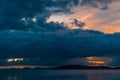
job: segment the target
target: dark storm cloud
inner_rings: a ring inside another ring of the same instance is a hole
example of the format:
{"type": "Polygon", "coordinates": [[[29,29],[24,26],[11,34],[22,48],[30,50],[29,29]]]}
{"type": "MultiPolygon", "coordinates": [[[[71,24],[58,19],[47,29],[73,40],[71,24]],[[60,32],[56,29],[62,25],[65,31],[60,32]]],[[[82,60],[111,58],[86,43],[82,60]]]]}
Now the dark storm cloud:
{"type": "Polygon", "coordinates": [[[1,0],[0,3],[0,30],[9,29],[26,30],[28,30],[32,28],[32,29],[36,29],[36,25],[37,25],[37,29],[42,27],[42,28],[46,27],[46,23],[48,25],[46,22],[46,19],[50,17],[51,14],[58,13],[69,13],[67,14],[71,13],[71,9],[76,6],[80,4],[81,6],[84,5],[90,5],[96,7],[96,8],[99,7],[98,3],[104,4],[106,5],[102,5],[101,9],[107,9],[108,5],[114,0],[16,0],[18,1],[14,0],[1,0]],[[25,23],[21,22],[22,17],[27,19],[27,26],[25,23]],[[36,17],[37,19],[36,23],[34,23],[32,22],[32,18],[33,18],[36,17]]]}
{"type": "Polygon", "coordinates": [[[102,55],[100,56],[106,55],[110,55],[115,54],[120,52],[120,43],[119,39],[120,35],[119,33],[113,34],[104,34],[100,32],[96,31],[88,30],[81,30],[77,29],[79,30],[66,30],[50,32],[51,31],[46,32],[42,32],[36,33],[32,32],[16,31],[4,31],[0,32],[0,56],[5,57],[42,57],[46,56],[53,57],[70,57],[85,56],[96,55],[94,56],[102,55]]]}
{"type": "Polygon", "coordinates": [[[78,4],[78,0],[56,0],[58,1],[54,0],[16,0],[18,1],[14,0],[1,0],[0,3],[0,28],[1,30],[6,29],[13,29],[26,30],[30,28],[36,28],[35,25],[30,25],[33,24],[31,19],[36,16],[37,17],[37,21],[36,25],[39,27],[45,27],[46,22],[45,22],[47,17],[48,18],[51,14],[60,12],[61,13],[70,13],[70,11],[71,7],[72,7],[78,4]],[[26,18],[28,22],[26,23],[29,25],[26,25],[20,21],[21,19],[22,18],[26,18]]]}

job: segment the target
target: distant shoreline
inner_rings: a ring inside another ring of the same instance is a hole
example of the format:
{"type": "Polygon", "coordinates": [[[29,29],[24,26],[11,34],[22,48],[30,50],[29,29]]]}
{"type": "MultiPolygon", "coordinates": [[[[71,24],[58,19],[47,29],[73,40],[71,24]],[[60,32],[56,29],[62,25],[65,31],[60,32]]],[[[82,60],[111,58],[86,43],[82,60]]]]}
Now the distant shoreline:
{"type": "Polygon", "coordinates": [[[36,67],[32,68],[27,66],[27,67],[21,68],[17,67],[19,68],[15,67],[17,68],[13,67],[15,68],[10,67],[12,68],[4,68],[0,69],[1,70],[116,70],[120,69],[120,67],[116,67],[104,66],[91,66],[77,65],[62,65],[64,66],[50,67],[36,67]]]}

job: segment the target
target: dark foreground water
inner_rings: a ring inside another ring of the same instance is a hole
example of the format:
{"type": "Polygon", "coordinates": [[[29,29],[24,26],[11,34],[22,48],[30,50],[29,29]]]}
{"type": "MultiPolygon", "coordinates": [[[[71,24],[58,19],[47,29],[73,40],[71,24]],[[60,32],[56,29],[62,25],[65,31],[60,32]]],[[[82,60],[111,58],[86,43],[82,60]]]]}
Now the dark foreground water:
{"type": "Polygon", "coordinates": [[[0,70],[0,80],[120,80],[120,70],[0,70]]]}

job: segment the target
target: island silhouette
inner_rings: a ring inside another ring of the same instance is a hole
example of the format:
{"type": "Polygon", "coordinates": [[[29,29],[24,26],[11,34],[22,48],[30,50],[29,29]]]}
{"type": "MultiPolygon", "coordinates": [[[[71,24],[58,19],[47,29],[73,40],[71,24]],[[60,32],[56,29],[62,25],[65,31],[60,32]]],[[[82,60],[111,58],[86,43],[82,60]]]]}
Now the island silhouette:
{"type": "Polygon", "coordinates": [[[29,69],[27,70],[32,69],[30,70],[39,69],[43,69],[47,70],[45,69],[56,70],[66,70],[79,69],[120,69],[120,67],[114,66],[93,66],[79,65],[63,65],[59,66],[55,66],[49,67],[50,66],[46,67],[39,66],[35,67],[32,67],[32,68],[28,66],[24,66],[24,68],[14,68],[16,67],[12,68],[4,68],[4,70],[8,69],[6,70],[11,69],[17,69],[24,70],[29,69]]]}

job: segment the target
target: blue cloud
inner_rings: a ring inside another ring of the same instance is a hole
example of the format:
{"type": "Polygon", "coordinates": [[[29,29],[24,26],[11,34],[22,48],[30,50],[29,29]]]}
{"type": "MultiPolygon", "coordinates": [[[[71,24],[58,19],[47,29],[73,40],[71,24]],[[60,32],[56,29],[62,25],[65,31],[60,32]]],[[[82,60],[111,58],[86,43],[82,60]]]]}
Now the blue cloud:
{"type": "Polygon", "coordinates": [[[73,58],[76,57],[95,56],[109,56],[113,55],[115,56],[119,54],[120,52],[120,35],[119,33],[109,34],[104,34],[100,32],[96,31],[88,30],[83,30],[79,29],[73,30],[68,30],[67,29],[63,30],[50,31],[42,32],[30,32],[14,30],[14,31],[9,30],[1,31],[0,34],[0,55],[2,58],[11,57],[17,57],[34,58],[38,58],[38,61],[43,60],[47,62],[41,62],[38,64],[54,64],[53,62],[56,58],[58,59],[54,62],[57,64],[67,59],[73,58]],[[62,59],[64,60],[61,60],[62,59]]]}
{"type": "Polygon", "coordinates": [[[81,56],[85,56],[96,55],[94,56],[101,55],[111,55],[120,52],[120,43],[119,38],[120,34],[119,33],[109,34],[104,34],[100,32],[96,31],[88,30],[78,30],[80,29],[74,30],[69,30],[65,29],[67,30],[61,30],[55,31],[49,32],[51,31],[41,32],[34,32],[16,31],[12,32],[8,30],[6,31],[1,31],[0,34],[0,50],[0,55],[3,57],[10,57],[14,56],[31,57],[36,56],[34,57],[41,56],[61,56],[61,57],[65,56],[72,57],[81,56]]]}
{"type": "Polygon", "coordinates": [[[95,4],[97,9],[97,5],[99,7],[97,4],[103,4],[105,5],[100,5],[101,10],[102,9],[107,9],[108,5],[114,0],[81,0],[81,3],[80,2],[80,0],[18,0],[13,2],[12,0],[1,0],[0,3],[0,30],[11,29],[21,30],[38,29],[38,28],[40,29],[46,27],[45,25],[47,24],[46,21],[46,19],[50,17],[51,14],[58,13],[72,14],[71,9],[74,7],[79,5],[80,4],[81,6],[84,5],[90,5],[95,6],[95,4]],[[22,17],[27,19],[27,26],[25,23],[21,22],[22,17]],[[33,17],[37,17],[37,22],[35,23],[32,22],[32,18],[35,18],[33,17]],[[102,6],[104,7],[101,7],[102,6]]]}
{"type": "Polygon", "coordinates": [[[18,0],[13,2],[12,0],[1,0],[0,3],[1,4],[0,7],[0,30],[9,29],[24,30],[28,30],[29,28],[36,29],[36,24],[38,27],[39,28],[44,28],[46,23],[46,18],[48,18],[51,14],[56,13],[70,13],[70,11],[71,7],[76,5],[78,4],[78,0],[72,1],[74,0],[60,0],[56,1],[52,0],[18,0]],[[21,22],[21,18],[26,18],[28,22],[27,24],[29,25],[25,25],[25,24],[21,22]],[[31,23],[33,17],[37,17],[37,23],[33,25],[32,21],[31,23]],[[57,9],[54,9],[55,8],[57,9]]]}

